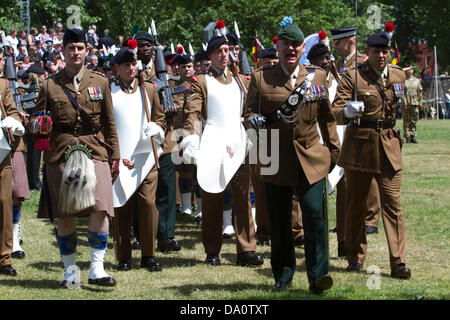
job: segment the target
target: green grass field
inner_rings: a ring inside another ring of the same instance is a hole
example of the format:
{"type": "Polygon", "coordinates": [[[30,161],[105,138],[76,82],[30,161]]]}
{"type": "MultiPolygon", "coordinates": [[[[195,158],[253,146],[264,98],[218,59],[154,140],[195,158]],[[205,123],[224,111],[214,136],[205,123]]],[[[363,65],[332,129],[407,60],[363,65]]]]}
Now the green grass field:
{"type": "MultiPolygon", "coordinates": [[[[191,217],[177,217],[176,239],[180,241],[183,247],[179,253],[157,254],[164,267],[163,272],[151,273],[138,267],[141,252],[133,250],[134,270],[120,273],[116,268],[113,240],[110,238],[105,266],[107,270],[117,281],[116,288],[103,288],[86,284],[90,259],[86,233],[86,220],[79,220],[78,237],[79,241],[77,261],[81,270],[82,284],[80,290],[60,290],[58,286],[63,274],[63,269],[53,232],[53,227],[48,221],[35,219],[39,194],[33,190],[31,200],[25,202],[23,208],[22,229],[23,247],[26,254],[25,259],[12,261],[19,275],[14,278],[0,276],[0,300],[42,299],[47,300],[213,300],[253,299],[296,300],[311,299],[362,300],[383,300],[450,299],[449,245],[450,229],[450,120],[423,120],[418,123],[418,144],[403,145],[404,168],[402,190],[402,202],[406,218],[407,238],[407,265],[412,271],[412,279],[405,281],[390,278],[387,244],[381,220],[378,234],[368,236],[368,252],[364,270],[361,274],[346,273],[347,260],[337,258],[336,233],[330,233],[330,273],[334,280],[334,286],[320,296],[309,295],[303,248],[296,248],[297,267],[292,286],[282,293],[277,293],[271,290],[274,283],[270,266],[270,247],[258,247],[257,251],[264,256],[266,262],[259,268],[235,267],[236,252],[234,239],[225,240],[221,254],[222,266],[214,267],[203,264],[205,256],[202,244],[200,227],[193,222],[191,217]],[[367,269],[379,269],[380,276],[366,273],[367,269]]],[[[335,226],[335,193],[329,200],[330,229],[335,226]]],[[[401,120],[396,125],[401,129],[401,120]]]]}

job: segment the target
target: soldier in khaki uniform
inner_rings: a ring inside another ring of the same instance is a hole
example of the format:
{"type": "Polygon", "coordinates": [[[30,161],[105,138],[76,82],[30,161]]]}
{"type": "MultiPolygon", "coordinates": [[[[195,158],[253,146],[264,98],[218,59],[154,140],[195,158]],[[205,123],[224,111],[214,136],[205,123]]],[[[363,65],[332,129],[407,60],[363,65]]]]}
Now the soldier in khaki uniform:
{"type": "Polygon", "coordinates": [[[153,36],[147,32],[143,31],[139,31],[135,36],[135,40],[137,40],[138,44],[138,57],[142,64],[142,68],[143,72],[142,75],[145,80],[150,80],[156,77],[156,73],[155,66],[153,58],[153,54],[155,41],[153,36]]]}
{"type": "Polygon", "coordinates": [[[326,72],[317,67],[297,63],[305,49],[303,32],[296,26],[290,24],[283,28],[278,35],[277,49],[281,62],[274,66],[263,68],[253,73],[246,102],[246,118],[256,128],[261,128],[263,123],[267,124],[268,150],[272,150],[272,144],[278,144],[279,164],[277,172],[271,175],[261,173],[264,184],[270,226],[271,244],[271,264],[275,282],[274,290],[285,290],[292,280],[296,263],[294,244],[292,234],[292,194],[294,190],[301,207],[305,237],[305,254],[310,293],[319,294],[332,287],[332,279],[328,272],[328,257],[327,244],[328,230],[326,230],[322,209],[322,201],[325,191],[325,177],[337,162],[340,148],[339,140],[336,130],[336,124],[327,95],[326,72]],[[305,100],[293,91],[298,88],[306,89],[305,100]],[[320,144],[317,126],[318,121],[326,145],[320,144]],[[279,141],[271,141],[272,130],[279,135],[279,141]],[[294,112],[286,111],[288,107],[294,112]]]}
{"type": "MultiPolygon", "coordinates": [[[[41,194],[38,217],[43,218],[57,219],[57,242],[65,269],[64,277],[60,285],[65,289],[80,282],[75,273],[77,238],[75,217],[89,215],[88,240],[91,250],[91,264],[89,270],[88,283],[103,286],[115,286],[115,280],[105,272],[103,264],[109,232],[109,217],[113,217],[112,183],[118,175],[120,155],[108,79],[104,75],[85,68],[84,63],[87,52],[86,33],[82,30],[74,29],[65,31],[63,43],[63,50],[67,65],[62,71],[49,77],[39,92],[36,110],[42,115],[51,115],[53,126],[49,128],[49,142],[50,150],[44,153],[45,170],[44,177],[46,182],[41,194]],[[87,191],[87,186],[94,189],[94,205],[85,209],[76,210],[62,209],[72,198],[74,205],[86,200],[79,195],[87,191]],[[82,186],[80,193],[72,194],[68,192],[60,196],[60,191],[66,188],[76,188],[82,186]],[[66,161],[73,161],[81,171],[71,172],[72,166],[65,168],[66,161]],[[77,149],[70,153],[69,146],[77,149]],[[82,160],[75,160],[78,155],[82,160]]],[[[30,117],[30,130],[34,133],[41,132],[42,119],[35,114],[30,117]]]]}
{"type": "MultiPolygon", "coordinates": [[[[201,128],[203,118],[208,123],[208,111],[216,107],[209,104],[208,96],[221,94],[218,92],[209,92],[207,81],[211,81],[212,85],[235,90],[235,80],[228,64],[229,60],[229,48],[227,38],[223,36],[215,36],[208,43],[207,55],[211,59],[212,65],[207,75],[198,75],[198,82],[193,84],[185,106],[185,117],[184,126],[191,135],[184,137],[181,143],[184,159],[189,160],[196,157],[192,151],[199,148],[198,136],[194,133],[201,128]]],[[[236,232],[237,265],[259,265],[263,264],[263,258],[255,253],[256,245],[256,240],[250,204],[249,186],[250,180],[250,167],[246,164],[241,164],[228,184],[232,191],[233,196],[234,228],[236,232]]],[[[224,197],[224,192],[212,193],[201,189],[202,205],[202,241],[207,255],[205,263],[216,266],[221,264],[219,256],[222,244],[222,224],[224,197]]],[[[240,108],[239,104],[231,106],[235,108],[240,108]]],[[[243,83],[246,79],[241,76],[243,83]]],[[[206,137],[203,133],[202,140],[206,137]]]]}
{"type": "MultiPolygon", "coordinates": [[[[7,153],[0,165],[0,275],[16,276],[16,271],[12,266],[11,256],[13,249],[13,205],[12,201],[13,189],[12,164],[11,153],[7,153]]],[[[5,134],[10,128],[12,134],[16,136],[21,136],[25,133],[25,129],[21,123],[20,111],[15,107],[13,98],[6,79],[2,77],[0,79],[0,101],[7,115],[1,114],[0,129],[5,134]]],[[[5,60],[5,56],[2,48],[0,48],[0,74],[2,74],[5,60]]],[[[8,139],[5,135],[2,139],[8,139]]]]}
{"type": "MultiPolygon", "coordinates": [[[[139,119],[142,123],[133,123],[133,128],[123,128],[118,132],[120,144],[133,143],[125,139],[130,131],[137,132],[139,137],[142,131],[143,138],[139,142],[154,138],[156,144],[160,145],[164,142],[165,116],[158,95],[152,84],[137,77],[138,69],[136,54],[128,47],[124,47],[116,54],[115,62],[117,66],[118,77],[115,82],[111,85],[113,105],[116,123],[120,121],[128,122],[135,122],[139,119]],[[139,118],[134,115],[127,119],[125,109],[145,117],[145,106],[143,102],[141,88],[144,88],[149,103],[148,107],[151,115],[150,122],[145,119],[139,118]]],[[[158,226],[158,212],[156,204],[156,192],[158,181],[158,172],[154,165],[141,183],[124,205],[115,208],[114,229],[117,249],[118,269],[124,271],[132,270],[131,258],[132,252],[130,237],[131,223],[133,212],[137,212],[139,220],[139,231],[141,248],[141,267],[147,268],[150,272],[162,270],[162,264],[155,258],[156,248],[156,241],[158,226]]],[[[129,166],[128,169],[123,168],[116,184],[121,182],[121,175],[126,174],[125,170],[133,170],[135,166],[129,166]]],[[[128,160],[132,161],[133,156],[122,155],[122,161],[128,160]]],[[[138,174],[143,172],[131,171],[131,174],[138,174]]],[[[153,154],[148,153],[148,157],[154,157],[153,154]]],[[[121,147],[121,152],[125,151],[121,147]]]]}
{"type": "MultiPolygon", "coordinates": [[[[340,75],[347,70],[355,67],[355,60],[357,57],[357,63],[362,64],[367,56],[357,51],[355,41],[356,31],[356,27],[345,27],[330,30],[334,41],[334,47],[341,58],[336,63],[336,68],[340,75]]],[[[337,185],[336,214],[336,229],[338,244],[338,257],[345,257],[345,223],[346,205],[345,201],[346,195],[346,180],[345,173],[337,185]]],[[[380,201],[377,184],[374,178],[371,185],[367,203],[366,230],[367,234],[377,233],[378,229],[378,224],[380,209],[380,201]]]]}
{"type": "Polygon", "coordinates": [[[394,129],[395,121],[395,111],[398,100],[402,95],[402,86],[405,80],[405,74],[398,66],[386,64],[391,54],[388,37],[383,33],[376,33],[367,39],[367,46],[365,50],[368,60],[357,67],[357,96],[358,102],[354,102],[355,69],[350,69],[342,75],[333,104],[337,121],[341,124],[348,124],[338,164],[345,169],[347,186],[346,195],[346,203],[347,207],[345,229],[346,253],[349,265],[347,270],[351,272],[358,272],[363,266],[367,250],[367,242],[364,230],[364,224],[366,212],[365,208],[370,189],[371,181],[375,178],[378,184],[381,200],[384,227],[386,234],[389,250],[391,273],[393,277],[405,279],[410,278],[411,272],[405,265],[406,261],[406,238],[405,221],[400,199],[401,191],[402,162],[400,144],[400,137],[394,129]],[[391,103],[385,102],[387,97],[391,103]],[[382,94],[386,96],[384,100],[382,94]]]}
{"type": "Polygon", "coordinates": [[[416,130],[416,125],[419,118],[419,106],[421,103],[423,90],[420,82],[418,78],[414,77],[414,68],[410,66],[402,70],[406,72],[406,80],[404,85],[405,91],[405,99],[403,99],[403,108],[402,112],[403,124],[403,134],[405,138],[405,143],[417,143],[416,136],[417,128],[416,130]]]}

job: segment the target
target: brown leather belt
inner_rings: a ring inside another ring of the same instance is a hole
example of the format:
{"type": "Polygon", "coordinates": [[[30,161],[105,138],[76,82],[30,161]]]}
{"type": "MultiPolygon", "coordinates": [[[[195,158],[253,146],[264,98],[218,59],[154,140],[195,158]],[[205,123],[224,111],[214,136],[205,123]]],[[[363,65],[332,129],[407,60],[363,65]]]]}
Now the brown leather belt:
{"type": "Polygon", "coordinates": [[[354,127],[367,128],[371,128],[380,131],[384,129],[390,129],[394,128],[396,121],[395,119],[384,119],[372,120],[360,119],[358,124],[358,120],[355,120],[349,123],[349,126],[354,127]]]}

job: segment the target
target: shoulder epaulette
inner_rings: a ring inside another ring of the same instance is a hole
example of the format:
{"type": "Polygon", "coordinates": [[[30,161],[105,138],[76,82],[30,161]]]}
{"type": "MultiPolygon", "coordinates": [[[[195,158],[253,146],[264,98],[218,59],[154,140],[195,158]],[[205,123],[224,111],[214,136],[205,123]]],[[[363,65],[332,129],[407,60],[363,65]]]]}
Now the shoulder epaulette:
{"type": "Polygon", "coordinates": [[[89,71],[95,74],[100,75],[101,75],[101,76],[106,78],[105,74],[102,73],[98,71],[91,70],[89,71]]]}
{"type": "Polygon", "coordinates": [[[403,71],[402,68],[401,69],[398,65],[394,64],[389,64],[389,66],[403,71]]]}

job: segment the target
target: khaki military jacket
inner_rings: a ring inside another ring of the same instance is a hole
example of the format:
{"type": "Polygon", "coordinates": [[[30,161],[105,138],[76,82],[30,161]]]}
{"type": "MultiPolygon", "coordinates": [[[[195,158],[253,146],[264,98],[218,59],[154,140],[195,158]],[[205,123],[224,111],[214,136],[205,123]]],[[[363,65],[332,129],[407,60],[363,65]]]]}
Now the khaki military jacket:
{"type": "MultiPolygon", "coordinates": [[[[22,121],[22,117],[20,116],[20,112],[18,108],[16,108],[12,94],[10,90],[8,81],[4,78],[0,78],[0,98],[6,112],[6,116],[2,114],[1,121],[8,116],[10,116],[19,121],[22,121]]],[[[21,137],[14,136],[15,142],[12,143],[11,148],[14,151],[23,151],[24,147],[23,141],[21,137]]]]}
{"type": "MultiPolygon", "coordinates": [[[[186,97],[186,101],[184,111],[184,128],[188,130],[190,134],[194,134],[194,129],[197,130],[201,128],[194,128],[195,124],[207,119],[207,108],[208,104],[207,97],[208,96],[206,79],[204,74],[200,74],[196,76],[198,81],[192,83],[190,94],[186,97]]],[[[231,84],[233,75],[228,67],[226,80],[212,68],[207,73],[223,84],[231,84]]],[[[245,75],[239,74],[240,78],[245,86],[248,87],[248,80],[245,75]]],[[[195,134],[200,134],[196,130],[195,134]]]]}
{"type": "Polygon", "coordinates": [[[406,79],[404,84],[405,90],[405,96],[407,104],[416,106],[421,105],[422,95],[422,90],[423,92],[422,86],[419,79],[413,76],[410,76],[412,77],[406,79]]]}
{"type": "MultiPolygon", "coordinates": [[[[380,173],[382,165],[380,148],[381,146],[395,171],[402,169],[402,162],[400,144],[392,129],[385,129],[380,131],[370,128],[363,128],[349,125],[346,130],[340,158],[338,164],[344,168],[363,172],[380,173]]],[[[397,65],[388,65],[388,74],[385,85],[368,61],[358,67],[357,92],[357,97],[358,101],[363,101],[365,108],[361,119],[371,120],[384,119],[395,119],[395,112],[398,101],[393,85],[397,83],[404,83],[405,79],[405,74],[397,65]],[[379,92],[373,84],[373,82],[377,82],[380,86],[393,105],[389,106],[382,98],[379,92]]],[[[338,124],[346,124],[350,121],[344,116],[345,102],[354,100],[355,69],[350,69],[343,74],[340,81],[335,99],[332,105],[338,124]]]]}
{"type": "Polygon", "coordinates": [[[346,71],[355,67],[355,59],[357,56],[358,60],[357,64],[363,63],[366,57],[365,55],[357,51],[356,52],[349,60],[344,63],[344,57],[340,58],[336,63],[336,67],[338,72],[341,74],[346,71]]]}
{"type": "MultiPolygon", "coordinates": [[[[47,100],[47,111],[49,111],[53,121],[53,129],[50,134],[50,139],[49,141],[51,150],[44,153],[44,161],[47,163],[58,163],[64,161],[64,153],[74,137],[73,133],[63,132],[57,128],[65,127],[85,126],[79,114],[61,87],[58,83],[61,82],[68,88],[79,104],[92,118],[95,124],[99,124],[101,129],[97,137],[111,146],[113,150],[109,156],[106,147],[99,142],[92,134],[78,136],[80,143],[87,146],[92,152],[93,159],[104,161],[120,159],[119,147],[112,106],[111,94],[108,79],[102,74],[85,68],[83,76],[79,85],[78,91],[75,91],[72,78],[65,69],[50,76],[45,82],[39,93],[36,110],[43,114],[44,112],[45,101],[47,100]],[[102,93],[102,98],[92,93],[92,88],[100,88],[102,93]]],[[[34,112],[30,119],[30,125],[36,120],[37,115],[34,112]]]]}
{"type": "MultiPolygon", "coordinates": [[[[267,124],[268,134],[268,145],[267,150],[271,150],[271,130],[279,130],[279,168],[277,173],[273,175],[262,175],[261,178],[265,181],[278,185],[294,186],[298,184],[300,168],[302,168],[310,184],[316,183],[327,176],[331,162],[336,163],[339,156],[340,144],[336,128],[336,123],[327,97],[323,99],[316,99],[305,103],[301,116],[295,125],[287,124],[279,120],[267,124]],[[317,126],[318,121],[325,145],[320,144],[317,126]]],[[[306,67],[300,63],[298,76],[294,87],[290,84],[290,79],[284,72],[280,64],[262,68],[252,74],[245,106],[245,117],[246,121],[251,116],[260,114],[268,118],[286,101],[296,87],[302,84],[308,74],[306,67]]],[[[327,88],[326,72],[321,68],[314,66],[307,66],[316,70],[311,86],[323,85],[327,88]]]]}
{"type": "Polygon", "coordinates": [[[153,59],[151,59],[150,64],[151,64],[151,68],[147,74],[147,72],[144,66],[144,70],[142,70],[142,73],[144,81],[147,81],[153,79],[157,77],[156,75],[155,64],[153,59]]]}

